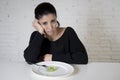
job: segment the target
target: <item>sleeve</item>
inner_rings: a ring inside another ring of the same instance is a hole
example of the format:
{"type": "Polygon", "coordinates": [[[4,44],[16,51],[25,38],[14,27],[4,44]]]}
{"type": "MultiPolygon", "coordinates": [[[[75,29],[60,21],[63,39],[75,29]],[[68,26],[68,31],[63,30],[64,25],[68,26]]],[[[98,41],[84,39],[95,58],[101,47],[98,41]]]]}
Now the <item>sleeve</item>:
{"type": "Polygon", "coordinates": [[[88,62],[88,56],[85,48],[81,41],[79,39],[77,35],[73,29],[71,28],[69,28],[69,34],[68,32],[69,40],[69,52],[62,54],[54,54],[53,56],[53,60],[55,60],[65,62],[72,64],[87,64],[88,62]]]}
{"type": "Polygon", "coordinates": [[[39,32],[35,31],[34,31],[31,36],[30,39],[28,47],[24,50],[24,57],[27,63],[30,64],[36,63],[40,61],[41,60],[42,62],[42,57],[40,57],[40,52],[41,54],[40,48],[44,39],[44,35],[43,37],[39,32]]]}

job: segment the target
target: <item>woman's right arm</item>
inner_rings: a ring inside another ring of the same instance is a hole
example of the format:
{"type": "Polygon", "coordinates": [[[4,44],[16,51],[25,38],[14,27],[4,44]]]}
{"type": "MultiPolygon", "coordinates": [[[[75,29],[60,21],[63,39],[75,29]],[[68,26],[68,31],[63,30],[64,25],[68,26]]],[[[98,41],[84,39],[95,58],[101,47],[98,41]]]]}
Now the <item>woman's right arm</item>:
{"type": "Polygon", "coordinates": [[[31,36],[28,47],[24,50],[24,57],[27,63],[32,64],[32,63],[36,63],[42,60],[41,58],[40,60],[40,55],[42,55],[42,53],[40,49],[43,41],[44,40],[44,36],[39,33],[38,31],[34,31],[31,36]]]}
{"type": "Polygon", "coordinates": [[[32,64],[32,63],[36,63],[42,60],[40,57],[41,54],[43,54],[41,51],[43,50],[40,50],[42,43],[44,39],[44,36],[41,34],[44,34],[44,31],[42,27],[39,23],[37,19],[35,19],[32,24],[33,26],[37,31],[34,31],[31,36],[28,47],[24,50],[24,57],[27,63],[32,64]]]}

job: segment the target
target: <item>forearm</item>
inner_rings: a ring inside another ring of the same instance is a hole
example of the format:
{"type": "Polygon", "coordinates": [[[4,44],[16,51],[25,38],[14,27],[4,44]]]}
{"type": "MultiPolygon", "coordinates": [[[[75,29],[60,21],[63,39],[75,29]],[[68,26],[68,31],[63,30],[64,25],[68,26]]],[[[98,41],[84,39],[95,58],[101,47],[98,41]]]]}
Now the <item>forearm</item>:
{"type": "Polygon", "coordinates": [[[52,60],[55,61],[60,61],[72,64],[87,64],[88,62],[88,60],[87,53],[79,52],[74,52],[76,53],[71,53],[61,54],[63,53],[59,54],[53,54],[53,56],[52,60]]]}

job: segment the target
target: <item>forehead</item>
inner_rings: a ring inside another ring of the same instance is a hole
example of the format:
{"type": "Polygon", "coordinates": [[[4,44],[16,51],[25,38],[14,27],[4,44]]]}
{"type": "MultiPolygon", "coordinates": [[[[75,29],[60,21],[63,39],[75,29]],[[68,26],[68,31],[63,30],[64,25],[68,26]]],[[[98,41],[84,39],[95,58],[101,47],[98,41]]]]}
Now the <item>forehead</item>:
{"type": "Polygon", "coordinates": [[[39,20],[40,22],[49,21],[57,18],[56,17],[54,14],[46,14],[48,15],[43,15],[39,20]]]}

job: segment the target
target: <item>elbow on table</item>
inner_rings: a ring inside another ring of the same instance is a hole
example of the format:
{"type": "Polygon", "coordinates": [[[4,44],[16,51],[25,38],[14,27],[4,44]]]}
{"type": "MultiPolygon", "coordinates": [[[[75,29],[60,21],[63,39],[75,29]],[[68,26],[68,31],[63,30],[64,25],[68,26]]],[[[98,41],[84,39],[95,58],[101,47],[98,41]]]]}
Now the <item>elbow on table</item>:
{"type": "Polygon", "coordinates": [[[73,64],[88,64],[88,59],[83,59],[85,60],[73,62],[73,64]]]}
{"type": "Polygon", "coordinates": [[[88,64],[88,57],[87,53],[84,53],[83,58],[82,60],[83,64],[88,64]]]}
{"type": "Polygon", "coordinates": [[[88,64],[88,57],[87,53],[83,53],[79,54],[78,52],[78,55],[74,55],[73,59],[73,63],[78,64],[88,64]],[[81,54],[82,54],[82,55],[81,56],[81,54]]]}
{"type": "Polygon", "coordinates": [[[81,58],[80,56],[79,60],[78,58],[76,62],[78,64],[88,64],[88,56],[83,57],[81,58]]]}
{"type": "Polygon", "coordinates": [[[28,51],[27,53],[26,49],[24,52],[24,56],[23,54],[25,61],[29,64],[34,64],[38,62],[38,59],[36,57],[32,57],[28,51]]]}
{"type": "Polygon", "coordinates": [[[88,64],[88,56],[86,55],[87,56],[83,58],[82,63],[83,64],[88,64]]]}
{"type": "Polygon", "coordinates": [[[88,58],[86,58],[83,62],[83,64],[88,64],[88,58]]]}

